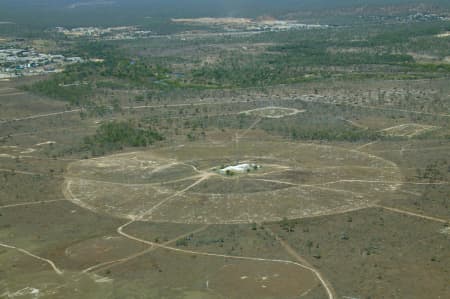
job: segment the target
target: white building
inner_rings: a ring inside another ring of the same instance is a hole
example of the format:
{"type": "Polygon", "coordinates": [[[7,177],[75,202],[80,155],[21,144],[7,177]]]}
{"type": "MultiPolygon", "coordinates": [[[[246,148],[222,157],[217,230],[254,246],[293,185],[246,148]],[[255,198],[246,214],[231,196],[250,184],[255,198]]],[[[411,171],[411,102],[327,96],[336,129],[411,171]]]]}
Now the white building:
{"type": "Polygon", "coordinates": [[[244,164],[240,164],[226,167],[218,171],[222,174],[237,173],[245,173],[250,171],[253,170],[261,168],[261,166],[255,164],[251,164],[245,163],[244,164]]]}

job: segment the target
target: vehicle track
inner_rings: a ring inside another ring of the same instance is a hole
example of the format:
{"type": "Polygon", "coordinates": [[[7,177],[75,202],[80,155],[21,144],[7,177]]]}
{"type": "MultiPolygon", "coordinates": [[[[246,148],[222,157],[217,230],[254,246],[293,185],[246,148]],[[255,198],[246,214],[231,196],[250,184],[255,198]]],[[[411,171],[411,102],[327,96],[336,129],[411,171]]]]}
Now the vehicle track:
{"type": "Polygon", "coordinates": [[[315,269],[301,263],[287,260],[273,259],[269,259],[253,257],[236,256],[221,254],[211,253],[198,251],[188,250],[172,247],[165,245],[156,243],[139,238],[126,233],[127,232],[122,231],[128,226],[135,222],[137,220],[132,220],[128,222],[117,228],[117,233],[122,236],[131,240],[171,251],[185,254],[215,257],[230,259],[243,260],[253,261],[260,262],[267,262],[287,264],[294,265],[310,271],[314,273],[314,274],[324,286],[327,292],[328,299],[336,299],[326,283],[320,275],[315,269]]]}
{"type": "Polygon", "coordinates": [[[377,204],[372,207],[379,208],[393,212],[403,214],[409,216],[417,217],[423,219],[427,220],[441,223],[448,224],[450,223],[450,220],[446,220],[441,218],[430,216],[420,214],[404,210],[396,208],[386,206],[377,204]]]}
{"type": "Polygon", "coordinates": [[[397,181],[391,181],[369,180],[363,180],[349,179],[345,179],[343,180],[339,180],[328,182],[318,184],[304,185],[302,186],[316,186],[327,185],[331,185],[339,183],[351,183],[355,182],[357,183],[386,184],[395,184],[402,185],[400,184],[421,185],[449,185],[450,183],[450,182],[445,181],[429,182],[419,182],[397,181]]]}
{"type": "Polygon", "coordinates": [[[39,260],[45,262],[50,265],[55,272],[56,273],[59,275],[63,275],[63,271],[58,268],[53,261],[43,258],[32,253],[24,249],[20,248],[10,245],[2,243],[0,243],[0,247],[3,247],[8,249],[12,249],[20,252],[24,254],[39,260]]]}
{"type": "MultiPolygon", "coordinates": [[[[165,105],[152,105],[130,106],[123,106],[120,108],[127,110],[144,109],[153,108],[176,107],[196,106],[213,105],[233,104],[242,103],[250,103],[263,101],[268,99],[259,99],[257,100],[242,100],[238,101],[216,102],[205,101],[199,102],[185,103],[165,105]]],[[[431,115],[433,116],[450,117],[450,114],[436,113],[427,112],[411,110],[396,108],[387,108],[374,106],[353,104],[343,103],[333,103],[321,101],[316,101],[319,103],[328,105],[339,106],[341,105],[346,106],[356,107],[369,109],[387,111],[394,111],[417,114],[431,115]]],[[[27,117],[5,120],[0,122],[0,124],[6,123],[14,121],[20,121],[65,114],[83,111],[80,109],[75,109],[71,110],[44,114],[32,115],[27,117]]],[[[278,98],[279,101],[300,101],[309,103],[314,101],[304,98],[309,96],[307,95],[302,95],[299,97],[278,98]]]]}
{"type": "Polygon", "coordinates": [[[0,124],[3,123],[28,120],[34,119],[43,118],[47,117],[60,115],[73,113],[82,111],[80,110],[82,109],[73,109],[75,110],[70,110],[58,112],[56,112],[44,114],[31,115],[26,117],[21,118],[17,118],[8,120],[1,121],[0,124]]]}
{"type": "Polygon", "coordinates": [[[138,218],[141,219],[152,214],[154,210],[158,209],[161,206],[165,204],[174,198],[185,193],[187,191],[196,186],[202,182],[206,180],[211,176],[214,174],[208,173],[203,174],[198,180],[184,189],[177,192],[161,201],[148,210],[141,214],[138,218]]]}
{"type": "MultiPolygon", "coordinates": [[[[336,189],[334,188],[318,187],[323,184],[297,184],[278,180],[264,179],[260,179],[256,178],[252,180],[266,182],[283,184],[295,187],[304,188],[310,188],[323,190],[337,192],[345,193],[349,193],[358,196],[363,195],[363,193],[356,192],[348,190],[336,189]]],[[[327,183],[322,183],[325,184],[327,183]]]]}
{"type": "Polygon", "coordinates": [[[67,201],[67,199],[54,199],[56,200],[51,200],[32,202],[26,202],[14,204],[11,204],[0,206],[0,209],[2,209],[18,207],[32,205],[36,205],[48,203],[58,202],[63,201],[67,201]]]}
{"type": "MultiPolygon", "coordinates": [[[[129,261],[144,255],[153,251],[157,249],[157,248],[152,245],[147,249],[143,251],[137,253],[124,258],[119,259],[98,264],[87,268],[83,270],[82,269],[82,273],[86,273],[94,271],[98,271],[108,269],[110,268],[129,261]]],[[[197,229],[176,237],[170,240],[163,243],[163,245],[168,245],[192,234],[195,234],[200,232],[203,231],[209,227],[209,225],[205,225],[197,229]]]]}
{"type": "Polygon", "coordinates": [[[4,94],[0,94],[0,97],[13,96],[26,94],[26,92],[13,92],[15,93],[4,94]]]}
{"type": "Polygon", "coordinates": [[[311,269],[324,287],[330,299],[334,298],[338,298],[336,293],[331,285],[331,283],[325,279],[321,273],[316,269],[305,259],[301,256],[285,241],[278,235],[275,233],[269,228],[265,226],[264,225],[264,230],[265,230],[278,241],[288,254],[298,261],[298,262],[311,268],[311,269]]]}

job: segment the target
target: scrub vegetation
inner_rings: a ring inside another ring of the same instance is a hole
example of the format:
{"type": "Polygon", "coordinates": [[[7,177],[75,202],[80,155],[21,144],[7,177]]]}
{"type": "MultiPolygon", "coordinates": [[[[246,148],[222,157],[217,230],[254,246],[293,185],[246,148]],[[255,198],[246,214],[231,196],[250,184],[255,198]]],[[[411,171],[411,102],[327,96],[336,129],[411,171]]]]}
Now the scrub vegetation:
{"type": "Polygon", "coordinates": [[[450,181],[450,9],[448,1],[364,0],[277,1],[267,0],[71,1],[7,0],[0,3],[0,51],[0,63],[0,103],[0,298],[94,299],[133,298],[273,299],[404,298],[448,298],[450,181]],[[41,52],[50,64],[37,66],[41,52]],[[31,55],[37,60],[33,66],[26,61],[31,55]],[[61,64],[49,60],[57,56],[61,64]]]}

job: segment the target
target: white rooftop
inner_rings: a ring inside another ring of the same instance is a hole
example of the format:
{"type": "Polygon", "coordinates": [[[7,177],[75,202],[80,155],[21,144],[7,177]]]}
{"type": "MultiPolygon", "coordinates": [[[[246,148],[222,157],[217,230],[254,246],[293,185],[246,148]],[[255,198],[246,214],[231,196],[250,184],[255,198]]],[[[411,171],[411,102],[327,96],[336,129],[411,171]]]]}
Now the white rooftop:
{"type": "Polygon", "coordinates": [[[226,167],[222,169],[219,170],[220,173],[224,174],[228,172],[243,173],[247,172],[247,171],[251,170],[255,167],[260,168],[260,166],[253,164],[243,163],[245,164],[240,164],[226,167]]]}

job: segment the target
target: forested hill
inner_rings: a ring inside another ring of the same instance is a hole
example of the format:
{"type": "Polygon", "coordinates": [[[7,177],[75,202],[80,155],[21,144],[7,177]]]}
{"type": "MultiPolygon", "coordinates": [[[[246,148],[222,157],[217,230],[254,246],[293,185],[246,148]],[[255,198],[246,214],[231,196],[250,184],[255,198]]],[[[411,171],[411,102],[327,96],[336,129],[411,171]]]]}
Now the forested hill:
{"type": "Polygon", "coordinates": [[[450,7],[449,0],[320,0],[188,0],[0,0],[0,22],[8,21],[23,24],[47,26],[60,25],[101,25],[111,23],[127,24],[133,19],[141,19],[147,17],[186,17],[215,16],[239,17],[244,16],[252,17],[267,14],[277,16],[296,11],[330,9],[354,7],[370,7],[403,5],[407,4],[416,5],[422,3],[426,5],[436,5],[450,7]]]}

